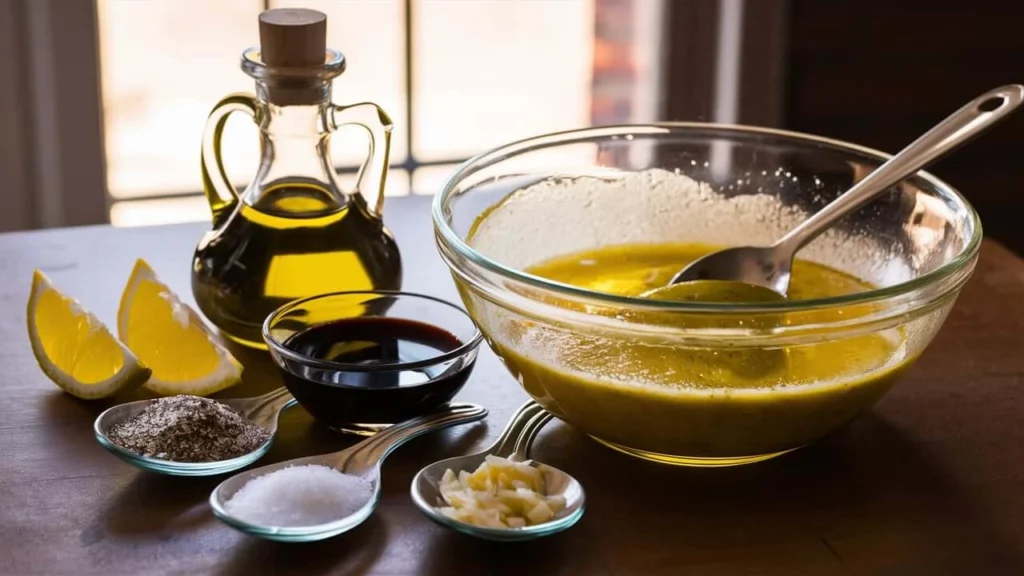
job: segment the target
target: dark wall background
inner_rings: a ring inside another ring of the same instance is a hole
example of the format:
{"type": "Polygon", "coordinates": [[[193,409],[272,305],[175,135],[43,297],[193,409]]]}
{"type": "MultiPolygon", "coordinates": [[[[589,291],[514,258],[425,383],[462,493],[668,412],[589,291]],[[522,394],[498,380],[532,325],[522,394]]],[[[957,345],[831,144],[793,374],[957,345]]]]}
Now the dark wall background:
{"type": "MultiPolygon", "coordinates": [[[[1024,83],[1024,3],[1019,0],[914,0],[790,0],[783,123],[791,129],[843,139],[894,153],[973,97],[1005,83],[1024,83]]],[[[1019,254],[1024,254],[1024,226],[1019,221],[1024,210],[1024,110],[1019,110],[1007,120],[929,169],[956,187],[979,209],[987,237],[998,239],[1019,254]]]]}

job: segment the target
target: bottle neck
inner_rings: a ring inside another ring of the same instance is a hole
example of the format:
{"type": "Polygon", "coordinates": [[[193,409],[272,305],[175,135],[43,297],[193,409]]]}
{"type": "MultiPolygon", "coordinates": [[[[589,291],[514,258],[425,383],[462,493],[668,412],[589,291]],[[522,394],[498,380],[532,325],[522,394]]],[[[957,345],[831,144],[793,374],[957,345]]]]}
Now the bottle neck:
{"type": "Polygon", "coordinates": [[[307,79],[307,81],[290,85],[285,85],[271,80],[255,79],[256,97],[261,101],[281,107],[290,106],[300,106],[325,105],[331,103],[332,81],[313,78],[307,79]]]}
{"type": "Polygon", "coordinates": [[[337,211],[346,206],[349,201],[338,185],[330,153],[331,84],[326,81],[319,89],[319,98],[308,98],[310,87],[304,87],[296,104],[296,92],[281,94],[277,88],[257,80],[258,120],[260,147],[260,163],[256,175],[243,195],[243,202],[262,211],[283,216],[309,217],[337,211]]]}

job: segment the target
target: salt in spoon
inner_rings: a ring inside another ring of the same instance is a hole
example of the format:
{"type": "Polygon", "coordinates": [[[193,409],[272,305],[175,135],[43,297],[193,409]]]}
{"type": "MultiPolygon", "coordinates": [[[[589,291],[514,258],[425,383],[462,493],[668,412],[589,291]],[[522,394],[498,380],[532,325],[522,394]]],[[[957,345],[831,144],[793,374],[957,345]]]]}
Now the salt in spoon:
{"type": "Polygon", "coordinates": [[[274,440],[278,426],[278,416],[285,410],[295,405],[296,401],[284,387],[280,387],[259,397],[216,400],[228,406],[268,432],[268,438],[261,446],[249,453],[227,460],[208,462],[179,462],[144,456],[131,451],[117,444],[107,436],[111,428],[139,414],[156,401],[155,398],[116,405],[102,412],[94,422],[94,433],[99,444],[126,462],[141,469],[176,476],[208,476],[226,473],[242,468],[256,461],[268,451],[274,440]]]}
{"type": "Polygon", "coordinates": [[[539,524],[517,528],[494,528],[477,526],[448,517],[439,511],[436,506],[443,502],[439,489],[441,479],[448,468],[457,473],[463,470],[471,472],[480,466],[488,455],[500,456],[515,462],[528,461],[529,450],[538,433],[553,416],[532,400],[521,406],[513,416],[497,441],[484,451],[474,454],[454,457],[433,463],[420,470],[412,480],[410,494],[414,503],[431,520],[462,533],[487,540],[511,542],[531,540],[563,531],[574,525],[585,513],[585,493],[579,482],[570,475],[556,468],[534,461],[530,465],[543,472],[546,496],[563,496],[566,506],[552,520],[539,524]]]}
{"type": "Polygon", "coordinates": [[[696,280],[714,280],[737,281],[769,288],[783,295],[787,293],[795,253],[834,224],[870,200],[999,121],[1019,106],[1024,98],[1024,86],[1013,84],[992,90],[973,100],[955,112],[869,174],[832,202],[796,227],[770,247],[736,247],[716,252],[694,261],[673,277],[670,284],[696,280]]]}
{"type": "Polygon", "coordinates": [[[358,526],[372,514],[380,500],[381,493],[380,480],[382,463],[391,452],[409,440],[425,433],[456,425],[480,420],[486,417],[488,411],[479,405],[463,403],[445,405],[432,413],[395,424],[340,452],[290,460],[256,468],[236,475],[219,484],[210,495],[209,502],[215,516],[232,527],[246,533],[272,540],[287,542],[304,542],[320,540],[335,536],[358,526]],[[309,526],[277,526],[257,525],[236,517],[226,509],[226,503],[251,480],[288,467],[318,465],[330,467],[344,474],[360,477],[370,484],[372,492],[368,500],[358,509],[347,516],[325,523],[309,526]]]}

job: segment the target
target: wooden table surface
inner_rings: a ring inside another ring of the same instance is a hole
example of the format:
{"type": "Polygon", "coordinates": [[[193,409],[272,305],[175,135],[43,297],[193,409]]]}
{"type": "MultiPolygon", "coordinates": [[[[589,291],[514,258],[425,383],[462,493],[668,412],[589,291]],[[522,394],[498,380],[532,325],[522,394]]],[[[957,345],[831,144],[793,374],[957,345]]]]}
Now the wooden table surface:
{"type": "MultiPolygon", "coordinates": [[[[145,257],[172,288],[188,299],[191,251],[206,226],[185,225],[135,229],[85,228],[0,235],[0,574],[324,574],[692,574],[1024,574],[1024,355],[1019,344],[1024,318],[1024,262],[993,242],[985,243],[977,271],[935,342],[906,378],[868,414],[817,444],[768,462],[732,469],[704,470],[667,467],[633,460],[600,446],[560,421],[549,425],[536,444],[534,456],[574,474],[588,490],[588,512],[574,529],[547,539],[519,545],[479,542],[431,523],[416,510],[406,494],[414,472],[436,459],[481,448],[496,436],[510,414],[526,397],[488,349],[459,399],[482,403],[492,411],[488,420],[416,439],[391,456],[384,467],[382,504],[374,516],[353,532],[313,544],[278,544],[239,534],[214,518],[205,501],[220,478],[176,478],[138,471],[105,452],[93,439],[90,423],[109,401],[83,402],[61,393],[37,368],[26,337],[24,309],[33,268],[45,270],[59,286],[113,325],[118,298],[136,257],[145,257]]],[[[406,288],[455,300],[451,279],[434,251],[426,198],[390,200],[386,218],[399,240],[406,265],[406,288]]],[[[332,451],[353,442],[318,426],[298,407],[284,415],[278,441],[261,463],[332,451]]],[[[267,359],[249,355],[244,383],[224,395],[253,396],[279,384],[267,359]]]]}

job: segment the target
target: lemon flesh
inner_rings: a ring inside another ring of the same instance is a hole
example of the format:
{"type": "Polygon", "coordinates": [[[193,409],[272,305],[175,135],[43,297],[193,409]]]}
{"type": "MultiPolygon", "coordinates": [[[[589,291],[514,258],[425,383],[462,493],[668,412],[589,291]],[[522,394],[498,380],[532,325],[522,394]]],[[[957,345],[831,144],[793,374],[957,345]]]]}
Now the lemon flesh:
{"type": "Polygon", "coordinates": [[[56,384],[71,395],[85,399],[107,398],[120,390],[134,388],[144,383],[150,377],[150,372],[131,351],[115,338],[107,327],[75,300],[59,292],[42,272],[35,270],[27,309],[27,325],[32,351],[43,372],[56,384]]]}
{"type": "Polygon", "coordinates": [[[139,259],[122,295],[118,313],[118,335],[131,351],[152,370],[153,374],[145,387],[162,395],[185,394],[205,396],[232,386],[240,381],[242,367],[206,326],[195,310],[184,303],[165,285],[159,281],[154,271],[145,261],[139,259]]]}

